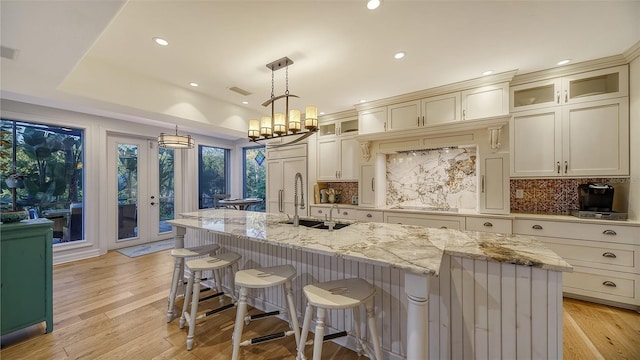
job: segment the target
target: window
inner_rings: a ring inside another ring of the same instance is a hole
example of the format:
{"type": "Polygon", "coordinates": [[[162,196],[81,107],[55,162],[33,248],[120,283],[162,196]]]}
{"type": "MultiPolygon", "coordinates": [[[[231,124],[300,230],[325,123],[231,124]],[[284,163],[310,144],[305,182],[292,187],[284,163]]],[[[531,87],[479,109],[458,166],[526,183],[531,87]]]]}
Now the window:
{"type": "Polygon", "coordinates": [[[31,217],[46,217],[53,221],[53,232],[54,244],[70,241],[76,241],[84,239],[83,222],[83,156],[84,152],[83,130],[59,127],[2,119],[0,125],[1,142],[0,153],[0,174],[3,180],[0,185],[1,194],[0,205],[2,209],[29,210],[31,217]]]}
{"type": "Polygon", "coordinates": [[[199,167],[199,209],[216,207],[217,200],[226,196],[229,194],[229,166],[230,150],[226,149],[199,145],[198,163],[199,167]]]}
{"type": "MultiPolygon", "coordinates": [[[[266,192],[266,178],[265,149],[264,145],[259,147],[243,148],[243,172],[244,176],[243,189],[243,197],[248,198],[259,198],[265,200],[266,192]]],[[[250,209],[254,211],[265,211],[265,203],[264,200],[261,204],[253,205],[250,209]]]]}
{"type": "Polygon", "coordinates": [[[172,229],[171,225],[167,224],[166,221],[174,219],[174,201],[175,193],[174,180],[175,158],[175,153],[173,149],[165,148],[159,148],[158,160],[159,176],[159,233],[170,232],[172,229]]]}

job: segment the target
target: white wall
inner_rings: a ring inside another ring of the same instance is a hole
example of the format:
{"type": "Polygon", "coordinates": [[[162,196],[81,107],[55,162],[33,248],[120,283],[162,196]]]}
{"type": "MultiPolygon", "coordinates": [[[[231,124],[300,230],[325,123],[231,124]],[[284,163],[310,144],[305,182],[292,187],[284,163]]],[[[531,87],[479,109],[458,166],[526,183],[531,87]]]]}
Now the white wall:
{"type": "MultiPolygon", "coordinates": [[[[106,191],[107,167],[107,135],[119,133],[129,136],[154,140],[160,132],[170,132],[174,130],[164,128],[52,108],[2,99],[0,108],[2,117],[8,119],[84,129],[85,150],[84,161],[85,179],[84,183],[85,241],[66,243],[54,246],[54,263],[61,263],[100,255],[106,253],[109,240],[105,234],[109,233],[104,219],[112,213],[108,207],[106,191]]],[[[232,149],[231,174],[233,195],[241,195],[243,185],[239,184],[239,193],[237,187],[239,182],[232,179],[241,179],[242,162],[236,161],[236,157],[241,158],[242,152],[238,155],[237,147],[232,141],[195,134],[196,150],[180,150],[176,160],[176,168],[184,175],[176,177],[176,212],[197,210],[197,187],[198,183],[197,168],[197,145],[205,145],[232,149]]]]}

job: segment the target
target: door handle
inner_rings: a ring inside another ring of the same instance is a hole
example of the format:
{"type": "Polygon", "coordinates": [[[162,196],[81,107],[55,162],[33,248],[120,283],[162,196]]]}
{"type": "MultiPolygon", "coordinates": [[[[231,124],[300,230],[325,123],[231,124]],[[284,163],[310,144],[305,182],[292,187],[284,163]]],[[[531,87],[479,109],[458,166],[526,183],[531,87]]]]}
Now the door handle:
{"type": "Polygon", "coordinates": [[[375,178],[372,178],[371,183],[371,189],[373,193],[375,191],[374,182],[375,178]]]}
{"type": "Polygon", "coordinates": [[[557,165],[557,173],[560,174],[560,163],[558,160],[557,165]]]}
{"type": "Polygon", "coordinates": [[[484,193],[485,191],[485,177],[483,174],[481,177],[481,192],[484,193]]]}
{"type": "Polygon", "coordinates": [[[568,163],[566,160],[564,163],[564,173],[566,174],[568,171],[568,163]]]}
{"type": "Polygon", "coordinates": [[[283,191],[281,188],[279,191],[279,196],[278,194],[279,199],[278,200],[279,212],[283,212],[283,191]]]}
{"type": "Polygon", "coordinates": [[[565,90],[565,103],[568,102],[568,90],[565,90]]]}
{"type": "Polygon", "coordinates": [[[557,91],[557,104],[560,104],[560,91],[557,91]]]}

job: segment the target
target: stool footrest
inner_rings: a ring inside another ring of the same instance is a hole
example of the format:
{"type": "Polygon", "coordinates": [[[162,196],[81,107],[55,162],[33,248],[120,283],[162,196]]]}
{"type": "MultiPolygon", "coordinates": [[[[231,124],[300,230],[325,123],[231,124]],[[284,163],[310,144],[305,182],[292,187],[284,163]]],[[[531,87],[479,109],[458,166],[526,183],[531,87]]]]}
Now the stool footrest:
{"type": "Polygon", "coordinates": [[[240,346],[246,346],[253,345],[264,342],[276,340],[290,336],[294,334],[294,331],[289,330],[291,331],[286,331],[275,333],[254,338],[250,339],[251,340],[246,340],[240,343],[240,346]]]}
{"type": "Polygon", "coordinates": [[[337,338],[343,337],[348,335],[347,331],[343,331],[333,334],[324,335],[323,337],[323,341],[326,341],[331,340],[337,338]]]}
{"type": "Polygon", "coordinates": [[[217,292],[219,293],[210,294],[212,295],[205,296],[199,299],[199,303],[200,302],[214,298],[224,295],[224,292],[217,292]]]}
{"type": "Polygon", "coordinates": [[[208,311],[204,314],[205,318],[207,316],[209,316],[236,306],[236,304],[235,303],[231,303],[226,305],[225,305],[215,309],[208,311]]]}
{"type": "Polygon", "coordinates": [[[251,315],[245,317],[245,320],[249,320],[250,321],[268,317],[273,316],[280,315],[281,312],[278,310],[270,312],[269,312],[251,315]]]}

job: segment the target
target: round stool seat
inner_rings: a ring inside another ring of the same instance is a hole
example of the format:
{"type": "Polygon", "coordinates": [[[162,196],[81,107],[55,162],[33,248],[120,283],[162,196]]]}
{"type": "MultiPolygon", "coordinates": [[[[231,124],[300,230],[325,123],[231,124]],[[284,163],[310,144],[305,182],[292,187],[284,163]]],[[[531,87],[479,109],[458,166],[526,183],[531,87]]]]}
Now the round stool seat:
{"type": "Polygon", "coordinates": [[[193,260],[186,262],[186,266],[193,271],[198,271],[213,270],[223,268],[231,265],[237,263],[240,259],[242,255],[232,252],[222,254],[213,256],[209,256],[198,259],[193,260]]]}
{"type": "Polygon", "coordinates": [[[342,309],[355,307],[361,304],[375,294],[375,287],[363,279],[354,278],[337,280],[308,285],[302,289],[309,303],[313,306],[330,309],[342,309]]]}
{"type": "Polygon", "coordinates": [[[248,288],[267,288],[282,284],[296,276],[297,273],[295,268],[291,265],[283,265],[277,266],[251,269],[241,270],[236,273],[235,281],[236,285],[248,288]]]}
{"type": "Polygon", "coordinates": [[[188,248],[180,248],[171,250],[171,256],[176,257],[182,258],[198,256],[206,255],[208,254],[213,255],[220,247],[216,244],[211,244],[209,245],[205,245],[196,247],[188,248]]]}

